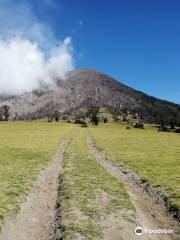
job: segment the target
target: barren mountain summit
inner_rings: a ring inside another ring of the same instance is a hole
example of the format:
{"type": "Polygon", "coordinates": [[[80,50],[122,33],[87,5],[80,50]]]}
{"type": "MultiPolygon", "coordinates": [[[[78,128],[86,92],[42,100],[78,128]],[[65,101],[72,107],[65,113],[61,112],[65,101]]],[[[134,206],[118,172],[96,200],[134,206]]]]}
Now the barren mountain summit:
{"type": "Polygon", "coordinates": [[[105,74],[91,69],[80,69],[78,70],[70,71],[67,75],[65,80],[55,79],[56,87],[52,89],[38,89],[31,92],[22,94],[22,95],[7,99],[8,98],[0,98],[0,104],[10,106],[10,118],[12,119],[16,116],[17,119],[34,119],[46,117],[49,112],[55,111],[61,113],[66,113],[79,110],[84,107],[93,106],[105,107],[111,111],[114,110],[124,110],[126,109],[133,112],[138,112],[145,120],[153,122],[156,119],[164,116],[168,119],[174,118],[179,119],[180,117],[180,105],[176,104],[149,96],[139,91],[133,89],[105,74]]]}

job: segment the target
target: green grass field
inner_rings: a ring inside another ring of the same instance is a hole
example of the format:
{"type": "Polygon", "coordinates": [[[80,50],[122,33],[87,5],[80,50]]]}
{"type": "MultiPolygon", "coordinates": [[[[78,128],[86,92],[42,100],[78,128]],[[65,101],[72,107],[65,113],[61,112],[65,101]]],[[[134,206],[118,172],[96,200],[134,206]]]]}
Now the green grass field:
{"type": "Polygon", "coordinates": [[[71,125],[65,125],[53,123],[50,124],[46,122],[1,122],[0,125],[0,194],[0,226],[3,221],[6,215],[17,211],[19,206],[19,198],[25,194],[31,185],[40,169],[46,165],[52,158],[55,153],[60,141],[70,130],[72,128],[71,125]]]}
{"type": "Polygon", "coordinates": [[[127,130],[124,125],[102,124],[97,127],[90,126],[87,128],[82,128],[78,125],[59,123],[50,123],[37,121],[35,122],[0,122],[0,133],[1,137],[0,152],[0,227],[6,216],[12,213],[16,213],[19,208],[21,198],[28,192],[40,170],[45,167],[52,158],[56,151],[61,140],[67,135],[70,139],[69,144],[65,152],[64,161],[64,167],[63,171],[60,175],[59,196],[58,201],[61,206],[65,229],[65,239],[73,239],[78,233],[88,239],[94,239],[99,236],[103,236],[103,229],[99,223],[100,217],[104,214],[110,214],[123,209],[129,209],[132,215],[129,220],[133,220],[135,211],[127,194],[122,183],[120,183],[100,166],[95,159],[90,153],[86,142],[88,134],[91,134],[94,142],[98,148],[104,151],[109,160],[118,165],[125,166],[136,173],[145,181],[149,182],[154,186],[160,186],[172,205],[180,209],[180,135],[173,133],[158,132],[153,128],[147,126],[145,130],[135,129],[131,129],[127,130]],[[103,204],[99,204],[102,199],[102,195],[105,200],[103,204]]]}
{"type": "Polygon", "coordinates": [[[160,186],[162,189],[165,196],[167,196],[170,203],[180,209],[180,135],[172,133],[159,132],[151,127],[146,127],[146,130],[134,129],[126,129],[126,127],[121,125],[112,125],[102,125],[97,128],[91,128],[90,130],[93,140],[98,147],[104,151],[106,155],[110,160],[118,165],[125,166],[131,170],[135,172],[140,176],[142,180],[147,181],[154,186],[160,186]]]}

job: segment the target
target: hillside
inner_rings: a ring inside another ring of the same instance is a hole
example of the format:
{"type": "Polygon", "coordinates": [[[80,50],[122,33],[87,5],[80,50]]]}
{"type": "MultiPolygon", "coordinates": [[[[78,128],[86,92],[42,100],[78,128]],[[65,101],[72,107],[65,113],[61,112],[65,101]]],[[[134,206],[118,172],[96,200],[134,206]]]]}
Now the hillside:
{"type": "Polygon", "coordinates": [[[180,105],[158,99],[147,95],[131,88],[103,73],[98,72],[94,70],[84,69],[68,72],[65,82],[57,79],[56,80],[56,88],[53,89],[48,87],[36,90],[29,93],[25,93],[20,96],[7,97],[0,97],[0,105],[10,105],[10,118],[25,119],[43,118],[47,116],[47,114],[56,111],[61,113],[74,111],[86,106],[95,106],[106,107],[111,111],[115,109],[127,109],[131,111],[140,113],[145,120],[153,122],[159,118],[166,117],[166,119],[180,119],[180,105]]]}

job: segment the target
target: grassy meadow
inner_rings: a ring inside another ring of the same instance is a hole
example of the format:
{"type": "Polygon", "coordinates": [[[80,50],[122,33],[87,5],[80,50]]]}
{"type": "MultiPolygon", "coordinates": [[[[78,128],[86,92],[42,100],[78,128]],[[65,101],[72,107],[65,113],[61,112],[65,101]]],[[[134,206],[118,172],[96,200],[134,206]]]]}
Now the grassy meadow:
{"type": "Polygon", "coordinates": [[[97,128],[91,125],[87,128],[81,128],[79,125],[53,122],[51,123],[41,121],[27,122],[0,122],[0,133],[1,137],[0,152],[0,227],[7,214],[16,213],[19,207],[21,197],[27,193],[40,170],[46,166],[56,152],[61,140],[67,135],[70,141],[64,156],[64,167],[59,179],[59,193],[58,202],[62,210],[63,223],[65,227],[64,239],[75,239],[74,236],[81,235],[88,239],[94,239],[103,236],[103,228],[100,223],[102,215],[106,215],[123,210],[128,213],[129,220],[133,221],[135,210],[123,185],[110,174],[100,165],[96,161],[90,153],[86,142],[88,135],[92,136],[94,142],[98,148],[104,151],[109,160],[118,165],[127,167],[138,174],[143,180],[148,182],[155,186],[161,187],[165,195],[174,206],[180,209],[180,135],[173,133],[159,132],[155,129],[149,126],[145,130],[137,129],[126,129],[124,125],[108,124],[100,124],[97,128]]]}
{"type": "Polygon", "coordinates": [[[67,125],[52,123],[50,124],[46,122],[1,122],[0,125],[0,194],[0,226],[3,221],[6,215],[17,211],[19,207],[19,198],[25,194],[26,194],[32,183],[35,179],[40,169],[42,169],[52,158],[55,153],[57,148],[61,141],[64,137],[71,129],[71,125],[67,125]]]}
{"type": "Polygon", "coordinates": [[[96,144],[98,148],[104,151],[106,155],[111,161],[120,166],[125,166],[139,175],[143,181],[146,181],[157,187],[161,187],[163,191],[164,195],[168,197],[168,201],[174,206],[180,209],[180,135],[173,133],[159,132],[155,129],[147,125],[145,130],[137,129],[126,129],[126,127],[122,125],[118,125],[112,124],[107,125],[103,124],[97,128],[91,128],[90,132],[93,138],[94,143],[96,144]]]}

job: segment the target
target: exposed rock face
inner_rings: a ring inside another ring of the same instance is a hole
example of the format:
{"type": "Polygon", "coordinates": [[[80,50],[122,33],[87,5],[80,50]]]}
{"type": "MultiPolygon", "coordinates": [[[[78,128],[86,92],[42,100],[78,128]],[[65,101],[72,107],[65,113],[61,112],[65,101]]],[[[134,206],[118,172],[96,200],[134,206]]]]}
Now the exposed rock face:
{"type": "Polygon", "coordinates": [[[7,97],[9,96],[0,97],[0,105],[8,104],[11,108],[10,117],[14,118],[17,114],[17,118],[22,119],[41,118],[47,116],[47,113],[53,111],[66,112],[80,109],[81,107],[93,105],[111,108],[126,109],[139,112],[147,121],[154,121],[159,116],[164,116],[168,119],[173,118],[180,119],[180,105],[161,100],[147,95],[141,92],[135,90],[115,80],[106,74],[97,72],[95,70],[79,69],[68,73],[65,81],[63,82],[60,80],[56,79],[56,89],[51,89],[47,88],[39,89],[29,93],[25,93],[20,96],[7,97]]]}

